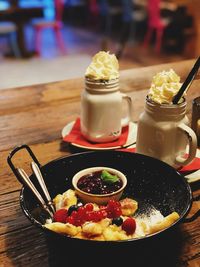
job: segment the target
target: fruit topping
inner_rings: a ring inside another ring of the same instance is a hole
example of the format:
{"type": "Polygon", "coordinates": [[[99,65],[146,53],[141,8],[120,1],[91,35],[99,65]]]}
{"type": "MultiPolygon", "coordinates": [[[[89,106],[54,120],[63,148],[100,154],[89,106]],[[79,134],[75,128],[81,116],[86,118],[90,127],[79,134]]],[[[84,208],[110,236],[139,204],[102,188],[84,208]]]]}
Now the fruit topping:
{"type": "Polygon", "coordinates": [[[115,182],[119,181],[119,177],[117,175],[113,175],[108,172],[109,171],[103,170],[101,174],[101,179],[105,182],[110,184],[117,183],[115,182]]]}
{"type": "Polygon", "coordinates": [[[118,226],[122,225],[123,221],[124,220],[120,217],[116,217],[118,218],[113,218],[112,220],[112,224],[114,224],[118,226]]]}
{"type": "Polygon", "coordinates": [[[83,191],[92,194],[108,194],[114,192],[118,190],[122,187],[123,183],[121,179],[117,176],[105,170],[100,170],[102,171],[96,171],[86,175],[82,176],[79,180],[77,184],[77,187],[83,191]]]}
{"type": "Polygon", "coordinates": [[[130,217],[129,217],[123,221],[122,225],[122,229],[129,235],[133,234],[135,232],[136,226],[136,222],[134,218],[130,217]]]}
{"type": "Polygon", "coordinates": [[[138,209],[138,205],[137,201],[134,200],[130,198],[125,198],[121,200],[120,201],[122,211],[122,215],[125,216],[129,216],[135,213],[135,211],[138,209]]]}
{"type": "Polygon", "coordinates": [[[94,206],[92,203],[88,203],[83,206],[75,205],[71,206],[68,211],[68,217],[67,217],[65,222],[72,224],[76,226],[80,226],[84,224],[85,222],[90,221],[97,222],[107,217],[107,213],[105,208],[100,209],[98,210],[94,210],[94,206]]]}
{"type": "Polygon", "coordinates": [[[109,200],[107,206],[106,210],[108,214],[108,216],[106,217],[111,218],[116,218],[122,215],[121,206],[120,202],[119,202],[115,200],[109,200]]]}
{"type": "Polygon", "coordinates": [[[68,216],[70,216],[73,211],[77,211],[79,207],[78,205],[71,205],[68,210],[68,216]]]}
{"type": "Polygon", "coordinates": [[[68,215],[68,210],[66,209],[61,209],[57,210],[54,214],[53,219],[54,222],[58,222],[65,223],[68,215]]]}

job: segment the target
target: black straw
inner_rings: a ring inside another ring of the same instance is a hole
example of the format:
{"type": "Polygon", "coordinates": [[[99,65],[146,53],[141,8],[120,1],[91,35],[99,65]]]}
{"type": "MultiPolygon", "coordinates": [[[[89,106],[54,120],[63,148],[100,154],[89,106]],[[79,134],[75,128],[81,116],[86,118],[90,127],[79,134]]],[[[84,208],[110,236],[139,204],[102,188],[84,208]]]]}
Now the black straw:
{"type": "Polygon", "coordinates": [[[186,89],[188,89],[190,86],[197,73],[200,66],[200,58],[199,56],[195,63],[192,69],[188,75],[185,81],[182,85],[180,89],[177,94],[173,97],[172,103],[175,104],[177,104],[181,98],[186,89]]]}

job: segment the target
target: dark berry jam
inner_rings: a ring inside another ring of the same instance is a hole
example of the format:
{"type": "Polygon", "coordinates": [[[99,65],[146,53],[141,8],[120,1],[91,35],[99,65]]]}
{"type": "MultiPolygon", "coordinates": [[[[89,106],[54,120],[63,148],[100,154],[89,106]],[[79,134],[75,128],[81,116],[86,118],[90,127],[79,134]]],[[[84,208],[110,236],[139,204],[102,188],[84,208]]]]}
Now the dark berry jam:
{"type": "MultiPolygon", "coordinates": [[[[102,180],[101,176],[102,174],[102,170],[98,171],[96,171],[86,175],[82,176],[79,180],[77,184],[77,187],[81,190],[88,193],[93,194],[100,194],[100,195],[104,194],[108,194],[114,192],[118,190],[122,187],[123,183],[120,177],[118,177],[118,181],[115,182],[111,184],[106,182],[102,180]]],[[[113,175],[116,175],[114,174],[110,173],[113,175]]]]}

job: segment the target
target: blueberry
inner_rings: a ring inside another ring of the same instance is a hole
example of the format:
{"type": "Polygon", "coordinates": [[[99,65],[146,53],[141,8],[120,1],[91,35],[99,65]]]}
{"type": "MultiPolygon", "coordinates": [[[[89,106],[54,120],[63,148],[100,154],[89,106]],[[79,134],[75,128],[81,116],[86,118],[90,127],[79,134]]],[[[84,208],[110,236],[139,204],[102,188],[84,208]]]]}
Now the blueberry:
{"type": "Polygon", "coordinates": [[[114,224],[118,226],[119,226],[123,223],[123,219],[120,217],[116,217],[118,218],[113,218],[112,220],[112,224],[114,224]]]}
{"type": "Polygon", "coordinates": [[[77,211],[79,207],[78,205],[74,205],[70,206],[67,213],[68,213],[68,216],[70,216],[73,211],[77,211]]]}
{"type": "Polygon", "coordinates": [[[82,202],[78,202],[77,204],[78,208],[84,205],[83,204],[82,202]]]}

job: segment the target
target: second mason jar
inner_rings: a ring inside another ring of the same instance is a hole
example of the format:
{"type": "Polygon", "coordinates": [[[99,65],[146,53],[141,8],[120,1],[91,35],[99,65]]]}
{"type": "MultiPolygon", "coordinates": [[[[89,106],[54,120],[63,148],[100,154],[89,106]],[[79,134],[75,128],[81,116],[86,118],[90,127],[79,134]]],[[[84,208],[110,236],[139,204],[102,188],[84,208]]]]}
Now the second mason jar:
{"type": "Polygon", "coordinates": [[[151,100],[147,96],[144,112],[140,115],[138,123],[137,137],[136,144],[136,152],[139,153],[156,158],[163,161],[176,168],[186,165],[191,162],[194,158],[196,154],[197,142],[196,136],[194,132],[188,125],[188,119],[186,115],[186,101],[187,100],[183,99],[182,103],[176,105],[172,104],[158,104],[151,100]],[[188,151],[185,150],[188,144],[188,151]]]}
{"type": "Polygon", "coordinates": [[[132,101],[130,97],[125,94],[121,93],[119,89],[119,79],[115,79],[107,81],[92,80],[85,78],[85,87],[81,95],[81,132],[84,137],[89,141],[98,143],[111,142],[119,138],[121,134],[122,128],[123,126],[128,125],[131,120],[132,112],[132,101]],[[123,115],[123,99],[127,102],[126,116],[123,115]]]}

